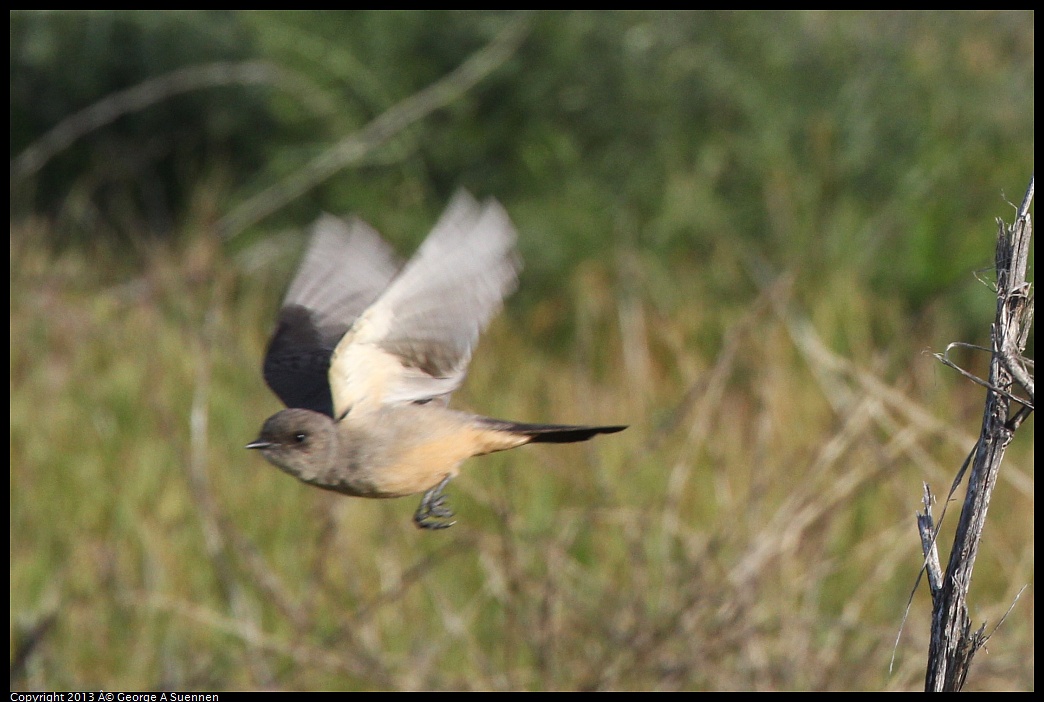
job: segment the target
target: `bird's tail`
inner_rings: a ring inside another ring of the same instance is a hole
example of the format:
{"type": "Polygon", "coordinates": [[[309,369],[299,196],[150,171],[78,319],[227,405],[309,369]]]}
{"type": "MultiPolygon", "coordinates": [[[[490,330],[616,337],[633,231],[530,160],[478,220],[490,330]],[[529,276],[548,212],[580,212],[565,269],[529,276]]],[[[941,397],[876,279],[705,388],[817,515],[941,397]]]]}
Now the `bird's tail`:
{"type": "Polygon", "coordinates": [[[628,425],[598,426],[584,426],[523,423],[491,419],[485,419],[483,422],[488,428],[513,434],[529,437],[529,442],[536,443],[568,443],[585,441],[596,435],[615,433],[626,429],[628,425]]]}

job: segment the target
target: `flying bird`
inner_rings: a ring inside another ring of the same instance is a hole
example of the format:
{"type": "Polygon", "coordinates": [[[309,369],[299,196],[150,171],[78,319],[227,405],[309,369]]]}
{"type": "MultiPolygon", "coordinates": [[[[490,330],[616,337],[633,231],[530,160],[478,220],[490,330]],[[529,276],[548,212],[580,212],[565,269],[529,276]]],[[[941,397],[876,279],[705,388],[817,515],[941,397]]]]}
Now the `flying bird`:
{"type": "Polygon", "coordinates": [[[454,524],[443,490],[467,458],[532,443],[569,443],[623,430],[625,426],[582,426],[524,423],[494,419],[448,408],[449,396],[461,385],[479,335],[516,286],[519,264],[515,251],[516,233],[504,208],[492,198],[482,203],[460,190],[410,261],[403,266],[377,232],[357,218],[346,222],[326,214],[316,223],[309,247],[284,299],[263,363],[263,378],[287,408],[270,417],[248,449],[258,449],[269,462],[305,483],[347,495],[372,498],[392,498],[424,493],[413,520],[419,528],[442,529],[454,524]]]}

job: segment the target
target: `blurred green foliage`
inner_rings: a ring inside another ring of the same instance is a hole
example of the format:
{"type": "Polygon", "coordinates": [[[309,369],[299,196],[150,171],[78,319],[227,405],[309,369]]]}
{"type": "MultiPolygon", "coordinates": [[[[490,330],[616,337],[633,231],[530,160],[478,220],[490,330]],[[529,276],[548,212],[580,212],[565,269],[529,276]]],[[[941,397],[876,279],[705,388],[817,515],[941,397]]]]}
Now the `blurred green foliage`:
{"type": "MultiPolygon", "coordinates": [[[[46,213],[61,221],[60,235],[82,239],[100,236],[120,239],[167,233],[182,220],[188,197],[214,168],[229,168],[234,177],[263,169],[264,144],[278,128],[264,93],[235,85],[176,95],[91,132],[43,166],[28,189],[12,182],[13,214],[46,213]]],[[[192,63],[244,60],[251,55],[254,39],[236,14],[225,12],[21,12],[11,14],[11,132],[12,159],[61,121],[119,91],[192,63]]]]}
{"type": "MultiPolygon", "coordinates": [[[[841,269],[917,307],[989,263],[978,235],[1002,196],[1017,200],[1033,166],[1033,13],[1001,12],[549,12],[532,15],[529,39],[509,62],[460,101],[409,128],[371,156],[367,166],[344,171],[260,226],[305,225],[320,210],[362,213],[383,231],[412,233],[415,241],[455,187],[498,196],[518,212],[526,258],[540,286],[552,286],[561,268],[629,246],[656,257],[703,263],[720,247],[741,247],[752,257],[816,276],[841,269]]],[[[90,133],[43,168],[29,190],[15,190],[14,215],[36,211],[58,216],[72,236],[140,236],[192,220],[199,189],[218,186],[218,211],[279,180],[392,105],[450,72],[516,15],[481,11],[238,12],[96,12],[17,12],[11,15],[11,152],[14,157],[58,121],[114,92],[176,68],[213,61],[265,60],[288,71],[313,100],[279,86],[226,86],[175,96],[90,133]]]]}

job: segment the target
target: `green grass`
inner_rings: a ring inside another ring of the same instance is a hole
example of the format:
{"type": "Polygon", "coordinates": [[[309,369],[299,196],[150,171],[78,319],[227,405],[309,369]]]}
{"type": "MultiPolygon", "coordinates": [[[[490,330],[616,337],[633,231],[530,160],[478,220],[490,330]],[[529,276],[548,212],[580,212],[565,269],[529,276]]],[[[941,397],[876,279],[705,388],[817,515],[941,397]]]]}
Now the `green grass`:
{"type": "MultiPolygon", "coordinates": [[[[921,352],[952,340],[945,326],[901,324],[871,302],[854,312],[842,287],[803,303],[782,279],[724,314],[695,270],[675,269],[677,280],[692,280],[693,298],[668,315],[649,301],[652,269],[618,284],[622,271],[592,265],[572,273],[573,312],[510,307],[483,339],[457,405],[500,417],[537,421],[631,423],[627,432],[574,446],[531,447],[474,460],[449,490],[460,523],[444,533],[417,532],[409,521],[417,500],[365,501],[328,494],[299,484],[241,448],[278,404],[262,383],[258,365],[282,282],[244,253],[232,259],[198,232],[177,248],[158,248],[139,271],[127,271],[104,248],[53,253],[27,224],[11,231],[11,643],[14,648],[42,622],[54,617],[12,687],[40,689],[918,689],[923,683],[930,605],[922,583],[888,673],[893,644],[920,561],[914,518],[924,480],[942,495],[977,433],[982,394],[921,352]],[[564,354],[549,351],[540,331],[548,314],[574,314],[575,347],[564,354]],[[812,354],[825,339],[860,352],[823,358],[812,354]]],[[[995,626],[1023,584],[1031,585],[971,669],[973,689],[1033,689],[1033,426],[1023,428],[1010,449],[993,502],[972,591],[973,621],[995,626]]]]}

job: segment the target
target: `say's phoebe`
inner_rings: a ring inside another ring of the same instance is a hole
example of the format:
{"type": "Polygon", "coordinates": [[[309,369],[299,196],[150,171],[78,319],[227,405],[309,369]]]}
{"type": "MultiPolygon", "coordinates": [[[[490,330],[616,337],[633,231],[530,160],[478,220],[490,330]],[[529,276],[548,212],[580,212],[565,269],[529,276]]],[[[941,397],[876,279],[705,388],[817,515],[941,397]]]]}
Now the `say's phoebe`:
{"type": "Polygon", "coordinates": [[[393,253],[374,230],[358,219],[345,223],[328,215],[320,219],[303,261],[287,293],[262,366],[266,382],[288,407],[269,418],[248,448],[257,449],[275,466],[307,483],[351,496],[389,498],[425,493],[413,519],[419,528],[436,529],[453,525],[442,490],[465,459],[534,442],[572,443],[626,428],[531,424],[497,420],[447,408],[448,396],[461,385],[479,334],[517,283],[518,263],[514,253],[515,232],[505,210],[493,199],[481,204],[464,191],[457,194],[413,258],[401,269],[393,253]]]}

